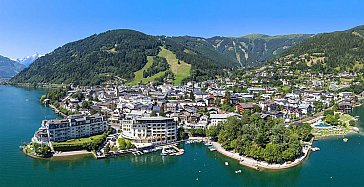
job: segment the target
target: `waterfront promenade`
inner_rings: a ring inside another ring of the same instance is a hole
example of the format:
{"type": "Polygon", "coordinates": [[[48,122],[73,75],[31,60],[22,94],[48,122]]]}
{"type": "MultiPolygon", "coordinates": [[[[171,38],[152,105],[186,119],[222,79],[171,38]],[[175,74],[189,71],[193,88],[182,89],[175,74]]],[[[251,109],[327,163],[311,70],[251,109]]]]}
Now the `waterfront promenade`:
{"type": "Polygon", "coordinates": [[[284,162],[286,163],[280,164],[270,164],[266,162],[254,160],[254,159],[244,156],[239,155],[239,153],[234,153],[226,150],[217,142],[212,142],[212,145],[215,147],[218,152],[224,155],[234,159],[238,160],[240,164],[250,168],[257,169],[269,169],[274,170],[285,169],[293,167],[300,164],[301,163],[306,159],[309,154],[309,148],[305,149],[303,149],[303,155],[294,161],[290,163],[284,162]]]}
{"type": "Polygon", "coordinates": [[[53,157],[61,157],[70,156],[83,155],[92,154],[92,152],[85,150],[81,150],[77,151],[73,151],[61,152],[57,152],[53,154],[53,157]]]}

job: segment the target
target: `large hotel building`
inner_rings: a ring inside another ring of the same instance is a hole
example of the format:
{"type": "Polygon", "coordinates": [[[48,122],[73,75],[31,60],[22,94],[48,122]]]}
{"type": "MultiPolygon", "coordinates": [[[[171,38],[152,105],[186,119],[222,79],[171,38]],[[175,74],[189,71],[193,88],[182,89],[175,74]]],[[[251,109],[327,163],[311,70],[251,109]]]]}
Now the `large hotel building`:
{"type": "Polygon", "coordinates": [[[44,143],[65,141],[71,139],[77,138],[86,137],[93,135],[102,133],[108,130],[108,125],[106,117],[95,114],[97,115],[88,116],[78,115],[70,116],[66,119],[54,120],[43,120],[41,126],[38,131],[36,131],[32,139],[33,142],[44,143]]]}
{"type": "Polygon", "coordinates": [[[126,117],[126,119],[122,120],[122,136],[127,139],[133,140],[133,142],[138,143],[150,143],[157,144],[161,143],[172,142],[177,139],[177,123],[172,118],[160,117],[144,117],[138,118],[130,117],[126,117]]]}

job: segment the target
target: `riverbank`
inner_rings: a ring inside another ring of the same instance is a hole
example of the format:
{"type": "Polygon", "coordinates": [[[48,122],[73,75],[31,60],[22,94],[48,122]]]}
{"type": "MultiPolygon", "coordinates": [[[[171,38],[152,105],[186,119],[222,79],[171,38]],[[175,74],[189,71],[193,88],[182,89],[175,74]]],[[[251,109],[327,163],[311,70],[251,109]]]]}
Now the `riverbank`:
{"type": "Polygon", "coordinates": [[[247,167],[258,170],[261,169],[267,169],[274,170],[287,169],[298,165],[302,163],[308,156],[310,152],[310,148],[304,148],[303,151],[303,155],[294,161],[290,163],[284,162],[286,163],[280,164],[270,164],[266,162],[260,161],[244,156],[239,155],[238,153],[234,153],[226,150],[217,142],[212,142],[212,144],[216,149],[218,152],[226,156],[239,161],[239,165],[240,164],[247,167]]]}

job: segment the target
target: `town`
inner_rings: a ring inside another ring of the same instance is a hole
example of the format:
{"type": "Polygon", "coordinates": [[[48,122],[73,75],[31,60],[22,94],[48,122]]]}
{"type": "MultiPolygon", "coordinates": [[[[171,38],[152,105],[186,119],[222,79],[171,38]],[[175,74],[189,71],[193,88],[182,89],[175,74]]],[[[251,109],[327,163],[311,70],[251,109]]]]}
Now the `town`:
{"type": "MultiPolygon", "coordinates": [[[[166,156],[166,149],[173,155],[177,153],[183,154],[183,150],[178,149],[175,144],[189,137],[192,142],[195,138],[206,141],[208,129],[224,124],[231,117],[241,118],[243,113],[256,114],[263,119],[278,119],[287,127],[308,124],[313,128],[312,133],[316,138],[335,135],[343,135],[360,130],[355,125],[356,118],[347,114],[354,107],[359,105],[364,96],[364,92],[357,92],[354,87],[361,82],[355,82],[362,74],[346,72],[338,74],[326,75],[320,73],[316,74],[308,72],[302,73],[298,70],[291,70],[286,64],[288,59],[284,61],[278,61],[274,65],[245,69],[227,78],[222,78],[200,82],[189,82],[185,85],[175,86],[168,80],[158,86],[152,83],[132,85],[119,83],[111,83],[100,86],[77,86],[71,85],[64,89],[56,89],[41,97],[42,103],[51,107],[65,119],[57,120],[44,120],[32,140],[33,144],[50,145],[46,152],[62,155],[62,151],[93,150],[96,158],[102,158],[130,153],[137,155],[163,149],[161,154],[166,156]],[[87,137],[92,137],[92,143],[87,144],[87,137]]],[[[28,144],[27,152],[31,152],[32,146],[28,144]]],[[[211,150],[216,150],[210,142],[205,144],[212,146],[211,150]]],[[[312,148],[313,152],[319,148],[312,148]]],[[[294,60],[303,60],[298,57],[294,60]]]]}

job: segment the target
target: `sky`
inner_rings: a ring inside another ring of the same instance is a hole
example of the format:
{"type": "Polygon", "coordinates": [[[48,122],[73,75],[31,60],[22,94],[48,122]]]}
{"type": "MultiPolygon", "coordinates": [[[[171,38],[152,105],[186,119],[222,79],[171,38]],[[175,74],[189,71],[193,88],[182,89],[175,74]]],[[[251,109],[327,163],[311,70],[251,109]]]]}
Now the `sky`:
{"type": "Polygon", "coordinates": [[[308,33],[313,34],[347,29],[364,24],[364,1],[360,0],[256,0],[252,1],[238,0],[0,0],[0,54],[14,59],[24,57],[36,53],[45,54],[69,42],[78,40],[94,34],[114,29],[131,29],[154,35],[160,35],[175,36],[188,35],[205,37],[220,36],[241,36],[252,33],[259,33],[273,35],[300,33],[308,33]]]}

